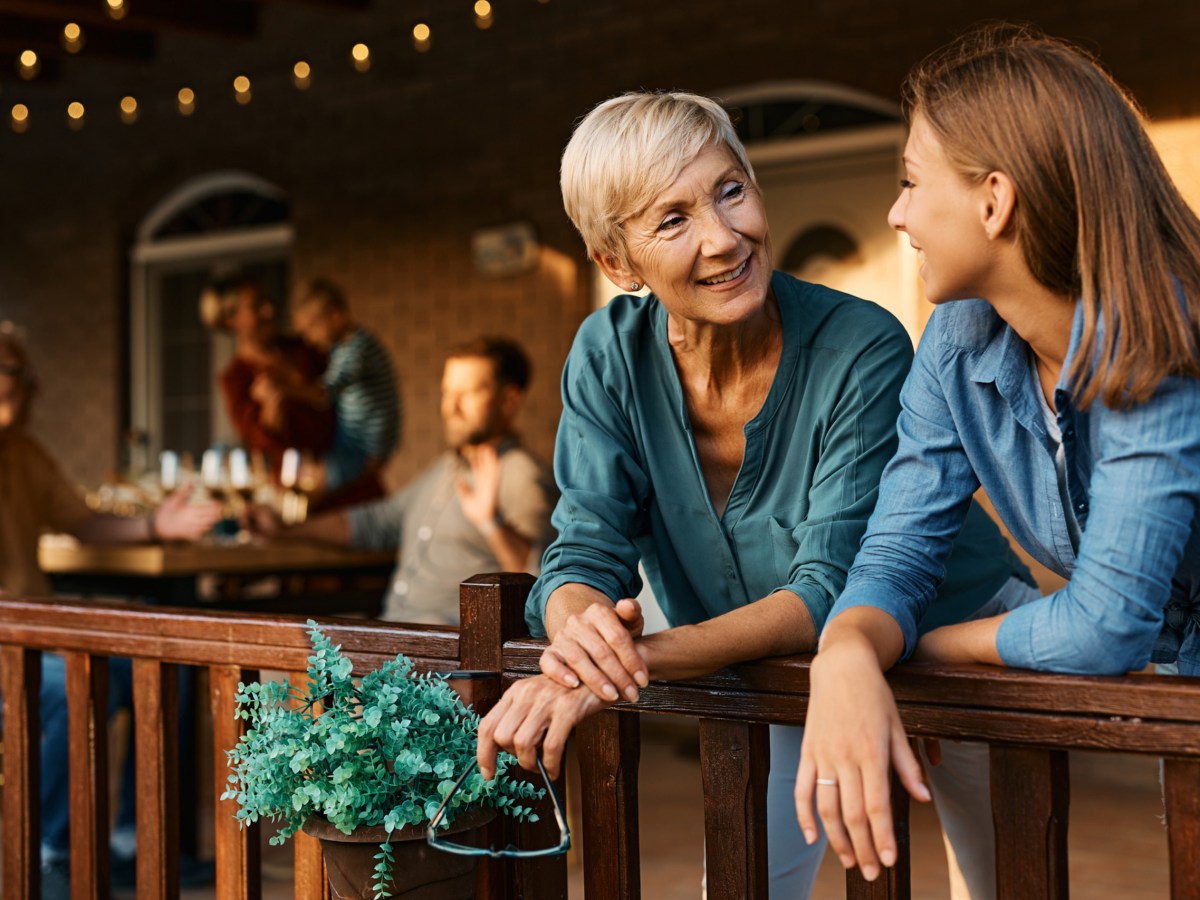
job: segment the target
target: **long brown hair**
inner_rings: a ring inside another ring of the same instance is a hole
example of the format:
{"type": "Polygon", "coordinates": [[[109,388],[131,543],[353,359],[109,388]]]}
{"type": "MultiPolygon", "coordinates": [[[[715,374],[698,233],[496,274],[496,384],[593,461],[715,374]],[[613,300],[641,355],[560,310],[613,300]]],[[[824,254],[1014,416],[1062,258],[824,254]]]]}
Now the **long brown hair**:
{"type": "Polygon", "coordinates": [[[1031,274],[1051,291],[1083,298],[1084,335],[1067,374],[1080,406],[1087,407],[1099,396],[1108,407],[1122,408],[1146,401],[1164,378],[1174,375],[1200,376],[1200,222],[1181,197],[1146,134],[1143,117],[1134,101],[1084,50],[1026,27],[1004,24],[979,28],[930,56],[911,72],[902,90],[905,116],[921,115],[934,130],[953,166],[967,179],[978,182],[996,170],[1009,175],[1015,186],[1014,234],[1031,274]]]}

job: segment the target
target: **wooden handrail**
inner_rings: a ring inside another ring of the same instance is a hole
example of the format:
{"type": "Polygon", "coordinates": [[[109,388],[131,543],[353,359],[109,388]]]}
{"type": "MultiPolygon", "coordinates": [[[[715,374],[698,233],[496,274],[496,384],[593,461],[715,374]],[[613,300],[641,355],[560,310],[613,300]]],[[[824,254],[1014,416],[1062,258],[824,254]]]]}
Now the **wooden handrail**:
{"type": "MultiPolygon", "coordinates": [[[[0,604],[0,682],[5,704],[3,895],[35,896],[38,883],[38,691],[40,650],[66,653],[70,702],[73,803],[72,876],[87,896],[106,896],[107,832],[103,790],[105,656],[133,657],[139,765],[139,898],[177,896],[173,753],[174,664],[208,667],[218,796],[225,781],[224,753],[240,735],[232,713],[236,684],[263,669],[303,672],[309,652],[305,618],[158,608],[132,604],[1,599],[0,604]]],[[[1001,898],[1066,897],[1067,752],[1070,748],[1164,755],[1164,793],[1173,898],[1200,897],[1200,892],[1200,684],[1196,678],[1058,676],[985,667],[908,664],[889,674],[903,722],[911,735],[990,741],[1001,898]]],[[[652,713],[700,717],[710,899],[766,898],[764,817],[767,723],[802,724],[807,706],[809,658],[758,661],[682,682],[650,684],[636,704],[621,704],[581,725],[577,737],[583,775],[585,884],[588,900],[634,900],[640,896],[637,805],[640,716],[652,713]]],[[[462,585],[461,630],[323,618],[317,621],[363,672],[402,651],[425,670],[477,669],[501,673],[475,701],[485,709],[508,683],[535,673],[544,643],[528,638],[522,621],[529,576],[498,575],[472,578],[462,585]]],[[[217,896],[252,900],[260,896],[257,837],[233,820],[231,801],[216,801],[217,896]]],[[[562,857],[519,864],[488,862],[481,871],[479,896],[492,900],[566,900],[566,875],[562,857]]],[[[858,900],[908,897],[907,805],[898,786],[893,787],[902,860],[872,885],[849,873],[846,896],[858,900]]],[[[308,900],[326,896],[319,852],[312,843],[297,839],[296,896],[308,900]]],[[[540,847],[556,840],[550,815],[537,824],[518,826],[499,816],[488,838],[494,842],[540,847]]]]}

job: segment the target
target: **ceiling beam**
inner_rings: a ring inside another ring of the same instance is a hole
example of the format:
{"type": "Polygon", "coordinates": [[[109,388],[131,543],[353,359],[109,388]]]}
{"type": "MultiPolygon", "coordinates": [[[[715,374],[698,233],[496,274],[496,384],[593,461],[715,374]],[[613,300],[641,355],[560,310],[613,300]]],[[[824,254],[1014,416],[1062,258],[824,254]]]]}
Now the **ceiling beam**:
{"type": "Polygon", "coordinates": [[[121,20],[113,20],[107,15],[104,4],[98,0],[0,0],[0,15],[4,13],[62,23],[75,21],[84,26],[106,26],[123,30],[172,30],[238,37],[251,37],[257,32],[259,6],[254,3],[235,0],[126,0],[130,12],[121,20]]]}
{"type": "MultiPolygon", "coordinates": [[[[61,43],[62,24],[46,20],[0,14],[0,52],[19,53],[26,49],[31,49],[45,56],[70,56],[61,43]]],[[[155,49],[154,35],[150,32],[90,25],[84,28],[83,47],[79,54],[89,57],[106,57],[123,59],[148,60],[153,58],[155,49]]]]}

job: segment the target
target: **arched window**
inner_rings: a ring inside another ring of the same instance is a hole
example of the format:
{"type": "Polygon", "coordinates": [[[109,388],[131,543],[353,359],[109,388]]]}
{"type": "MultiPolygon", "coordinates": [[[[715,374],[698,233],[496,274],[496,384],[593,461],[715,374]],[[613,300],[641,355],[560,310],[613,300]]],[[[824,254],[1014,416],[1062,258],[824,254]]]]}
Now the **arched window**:
{"type": "Polygon", "coordinates": [[[134,469],[152,465],[162,448],[199,454],[207,447],[234,440],[216,385],[217,374],[233,354],[232,339],[209,333],[197,317],[200,292],[221,271],[239,267],[260,276],[278,312],[283,310],[292,233],[288,197],[279,188],[250,173],[222,171],[186,182],[166,197],[141,221],[132,253],[132,287],[130,307],[130,465],[134,469]]]}

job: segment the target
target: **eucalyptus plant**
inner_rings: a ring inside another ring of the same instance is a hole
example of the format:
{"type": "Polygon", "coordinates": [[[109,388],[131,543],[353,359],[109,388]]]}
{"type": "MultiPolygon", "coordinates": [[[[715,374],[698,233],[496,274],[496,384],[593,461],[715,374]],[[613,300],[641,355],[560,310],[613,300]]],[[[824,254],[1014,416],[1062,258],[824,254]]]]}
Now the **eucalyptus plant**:
{"type": "MultiPolygon", "coordinates": [[[[352,664],[311,619],[309,623],[313,653],[308,659],[308,684],[301,690],[285,680],[238,685],[236,717],[248,721],[247,733],[227,755],[232,773],[222,799],[234,799],[241,807],[235,815],[244,824],[267,818],[281,824],[269,843],[280,844],[295,834],[310,816],[322,816],[346,835],[359,826],[384,826],[389,836],[401,827],[428,823],[452,788],[458,775],[474,762],[479,716],[467,707],[441,674],[415,674],[413,663],[401,654],[359,680],[352,677],[352,664]]],[[[524,821],[538,820],[528,804],[545,792],[505,774],[516,758],[502,753],[495,778],[487,782],[478,771],[473,772],[452,799],[442,823],[446,826],[467,809],[492,808],[524,821]]],[[[380,845],[374,883],[376,899],[390,896],[392,850],[386,841],[380,845]]]]}

